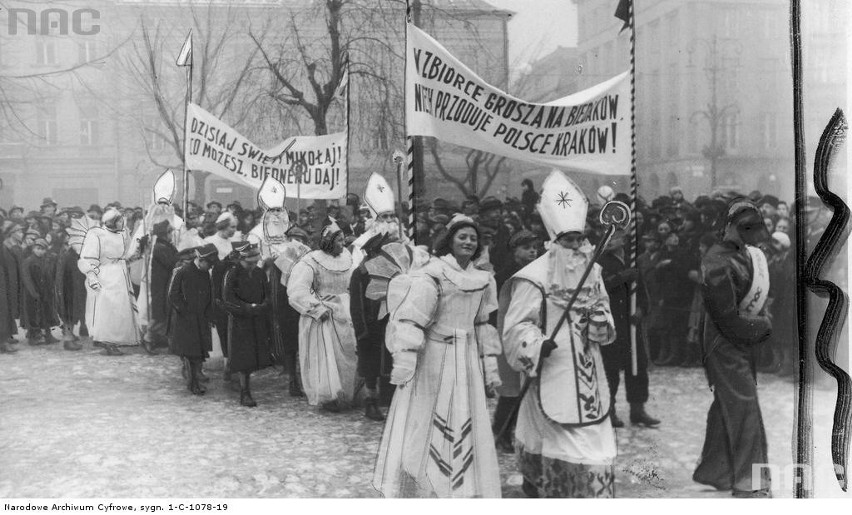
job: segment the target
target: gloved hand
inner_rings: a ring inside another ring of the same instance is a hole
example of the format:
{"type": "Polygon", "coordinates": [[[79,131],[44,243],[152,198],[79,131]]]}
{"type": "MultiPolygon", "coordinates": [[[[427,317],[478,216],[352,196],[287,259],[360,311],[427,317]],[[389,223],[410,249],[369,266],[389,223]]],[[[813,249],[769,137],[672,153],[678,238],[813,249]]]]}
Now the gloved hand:
{"type": "Polygon", "coordinates": [[[99,291],[101,287],[100,283],[97,279],[96,275],[92,273],[88,274],[86,279],[86,283],[88,287],[95,291],[99,291]]]}
{"type": "Polygon", "coordinates": [[[554,350],[558,347],[554,341],[550,339],[547,339],[542,342],[540,353],[540,359],[544,359],[550,356],[553,350],[554,350]]]}
{"type": "Polygon", "coordinates": [[[502,384],[499,373],[497,360],[497,356],[483,356],[483,365],[486,391],[489,396],[495,396],[497,392],[496,391],[502,384]]]}
{"type": "Polygon", "coordinates": [[[390,382],[395,385],[401,386],[406,384],[413,378],[416,366],[417,358],[417,353],[413,351],[400,351],[393,354],[393,365],[390,382]]]}
{"type": "Polygon", "coordinates": [[[639,276],[639,270],[636,268],[629,268],[622,271],[621,274],[624,282],[633,282],[637,280],[639,276]]]}

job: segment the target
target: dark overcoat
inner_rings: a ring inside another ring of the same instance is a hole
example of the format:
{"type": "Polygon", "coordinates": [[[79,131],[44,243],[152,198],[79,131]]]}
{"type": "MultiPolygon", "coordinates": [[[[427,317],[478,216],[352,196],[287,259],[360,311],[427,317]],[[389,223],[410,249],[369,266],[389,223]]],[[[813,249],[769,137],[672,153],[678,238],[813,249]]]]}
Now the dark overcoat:
{"type": "Polygon", "coordinates": [[[61,320],[65,323],[72,326],[86,319],[85,315],[87,292],[85,286],[85,275],[78,269],[79,254],[71,247],[61,250],[57,263],[55,286],[56,296],[56,310],[61,320]]]}
{"type": "Polygon", "coordinates": [[[10,287],[7,293],[11,309],[16,319],[20,319],[21,324],[23,325],[25,315],[23,311],[23,282],[21,277],[23,262],[23,249],[18,246],[6,247],[5,244],[2,248],[5,262],[7,262],[7,278],[10,287]]]}
{"type": "Polygon", "coordinates": [[[199,269],[194,262],[190,262],[175,270],[168,293],[168,300],[172,310],[169,328],[169,341],[170,351],[176,355],[193,359],[206,358],[212,349],[211,327],[213,314],[212,283],[210,273],[199,269]]]}
{"type": "Polygon", "coordinates": [[[54,307],[54,275],[53,270],[55,265],[47,255],[40,257],[32,254],[23,262],[22,275],[24,287],[24,310],[26,321],[25,327],[33,329],[48,328],[59,323],[54,307]]]}
{"type": "Polygon", "coordinates": [[[757,395],[755,359],[760,343],[770,336],[772,328],[771,320],[765,315],[752,316],[740,311],[739,305],[749,290],[754,274],[754,266],[747,250],[743,245],[733,241],[723,241],[712,246],[702,260],[702,294],[707,315],[704,330],[704,366],[715,397],[708,414],[705,441],[700,460],[692,478],[697,482],[713,486],[718,489],[754,490],[758,481],[762,489],[768,489],[770,480],[766,469],[761,467],[761,477],[752,477],[753,463],[768,463],[766,436],[757,395]]]}
{"type": "Polygon", "coordinates": [[[270,324],[271,298],[268,281],[265,273],[260,267],[254,267],[250,271],[239,265],[228,270],[225,275],[223,290],[223,306],[228,315],[229,367],[231,372],[252,372],[272,365],[270,343],[270,324]]]}
{"type": "Polygon", "coordinates": [[[0,293],[3,297],[2,304],[2,311],[0,311],[0,334],[6,335],[6,338],[17,333],[17,326],[16,319],[20,318],[19,307],[19,302],[20,298],[19,289],[19,279],[20,269],[17,260],[9,248],[4,245],[0,245],[0,271],[3,275],[1,287],[3,287],[0,293]]]}
{"type": "MultiPolygon", "coordinates": [[[[356,337],[357,359],[357,369],[359,376],[366,378],[371,377],[379,377],[382,373],[389,374],[389,370],[382,370],[382,355],[387,352],[385,345],[385,331],[390,317],[379,318],[381,302],[366,298],[366,291],[370,281],[368,273],[363,263],[353,271],[350,281],[350,312],[356,337]]],[[[387,369],[391,363],[391,357],[386,354],[384,362],[387,369]]]]}
{"type": "Polygon", "coordinates": [[[285,364],[288,356],[294,356],[298,351],[299,326],[300,314],[290,305],[286,286],[281,284],[281,271],[273,264],[268,267],[270,282],[270,292],[272,304],[271,319],[272,356],[276,363],[285,364]]]}
{"type": "Polygon", "coordinates": [[[169,309],[167,299],[169,284],[177,259],[177,251],[173,244],[163,239],[158,239],[152,251],[151,274],[151,280],[150,285],[151,297],[150,318],[159,321],[166,321],[169,309]]]}

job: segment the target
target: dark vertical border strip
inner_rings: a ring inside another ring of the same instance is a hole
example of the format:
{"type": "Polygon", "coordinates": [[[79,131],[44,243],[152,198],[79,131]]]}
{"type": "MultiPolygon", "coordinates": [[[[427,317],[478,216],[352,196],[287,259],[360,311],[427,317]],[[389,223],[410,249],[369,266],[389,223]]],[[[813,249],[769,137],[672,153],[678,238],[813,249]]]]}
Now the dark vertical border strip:
{"type": "Polygon", "coordinates": [[[828,173],[833,155],[844,142],[848,126],[842,111],[837,109],[823,133],[816,151],[814,166],[814,184],[816,192],[824,203],[833,209],[833,215],[822,236],[808,259],[805,267],[807,286],[813,292],[821,296],[828,295],[829,301],[817,334],[815,344],[816,361],[822,369],[837,381],[837,390],[831,441],[831,452],[836,476],[842,491],[847,491],[847,469],[849,447],[850,405],[852,401],[852,383],[848,374],[834,362],[832,349],[846,316],[847,298],[843,290],[833,283],[819,278],[823,268],[838,246],[845,238],[845,231],[850,215],[850,210],[840,197],[829,190],[828,173]]]}
{"type": "Polygon", "coordinates": [[[795,150],[796,244],[796,306],[798,325],[798,382],[796,390],[797,398],[795,417],[796,424],[794,442],[795,455],[794,464],[801,465],[795,468],[794,496],[798,498],[812,497],[812,473],[811,469],[813,454],[811,429],[812,403],[811,366],[809,359],[807,331],[808,323],[806,290],[804,282],[806,255],[806,215],[805,211],[806,193],[806,163],[803,116],[802,61],[801,26],[801,0],[790,0],[790,25],[793,101],[794,142],[795,150]]]}

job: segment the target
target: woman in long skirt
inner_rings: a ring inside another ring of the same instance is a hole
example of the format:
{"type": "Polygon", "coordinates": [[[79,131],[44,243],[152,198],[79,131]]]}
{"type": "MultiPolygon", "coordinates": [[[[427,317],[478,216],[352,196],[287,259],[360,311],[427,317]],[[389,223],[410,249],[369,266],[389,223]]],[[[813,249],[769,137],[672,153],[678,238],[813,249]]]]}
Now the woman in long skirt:
{"type": "Polygon", "coordinates": [[[420,270],[392,279],[388,292],[390,318],[385,341],[393,356],[392,383],[398,385],[389,411],[372,483],[384,495],[390,497],[501,497],[498,462],[486,402],[486,388],[493,390],[500,384],[496,358],[500,351],[500,343],[495,329],[486,322],[497,306],[495,281],[489,272],[476,269],[472,263],[480,252],[478,228],[469,218],[459,217],[451,221],[444,240],[437,244],[434,258],[420,270]]]}
{"type": "Polygon", "coordinates": [[[349,298],[348,289],[352,263],[351,255],[343,246],[343,233],[335,223],[324,228],[320,249],[306,254],[293,266],[287,287],[290,305],[302,315],[299,324],[299,354],[302,382],[309,404],[319,405],[327,411],[336,412],[347,407],[354,395],[356,367],[356,340],[349,310],[349,298]]]}

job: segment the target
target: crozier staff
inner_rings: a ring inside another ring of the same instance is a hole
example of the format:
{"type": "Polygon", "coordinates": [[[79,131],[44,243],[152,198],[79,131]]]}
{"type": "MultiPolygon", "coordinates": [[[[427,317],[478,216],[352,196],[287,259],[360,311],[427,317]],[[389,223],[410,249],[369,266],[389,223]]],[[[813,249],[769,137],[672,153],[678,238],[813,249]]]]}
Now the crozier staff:
{"type": "Polygon", "coordinates": [[[599,264],[592,264],[591,247],[583,244],[588,201],[578,187],[560,172],[554,172],[545,180],[538,210],[553,242],[548,252],[525,267],[508,280],[501,291],[499,316],[505,354],[509,365],[535,379],[521,402],[515,432],[520,471],[524,477],[523,490],[529,497],[614,497],[614,460],[617,453],[615,435],[610,419],[610,397],[600,347],[611,343],[615,337],[615,328],[599,264]],[[553,333],[589,265],[592,267],[558,333],[553,333]]]}

